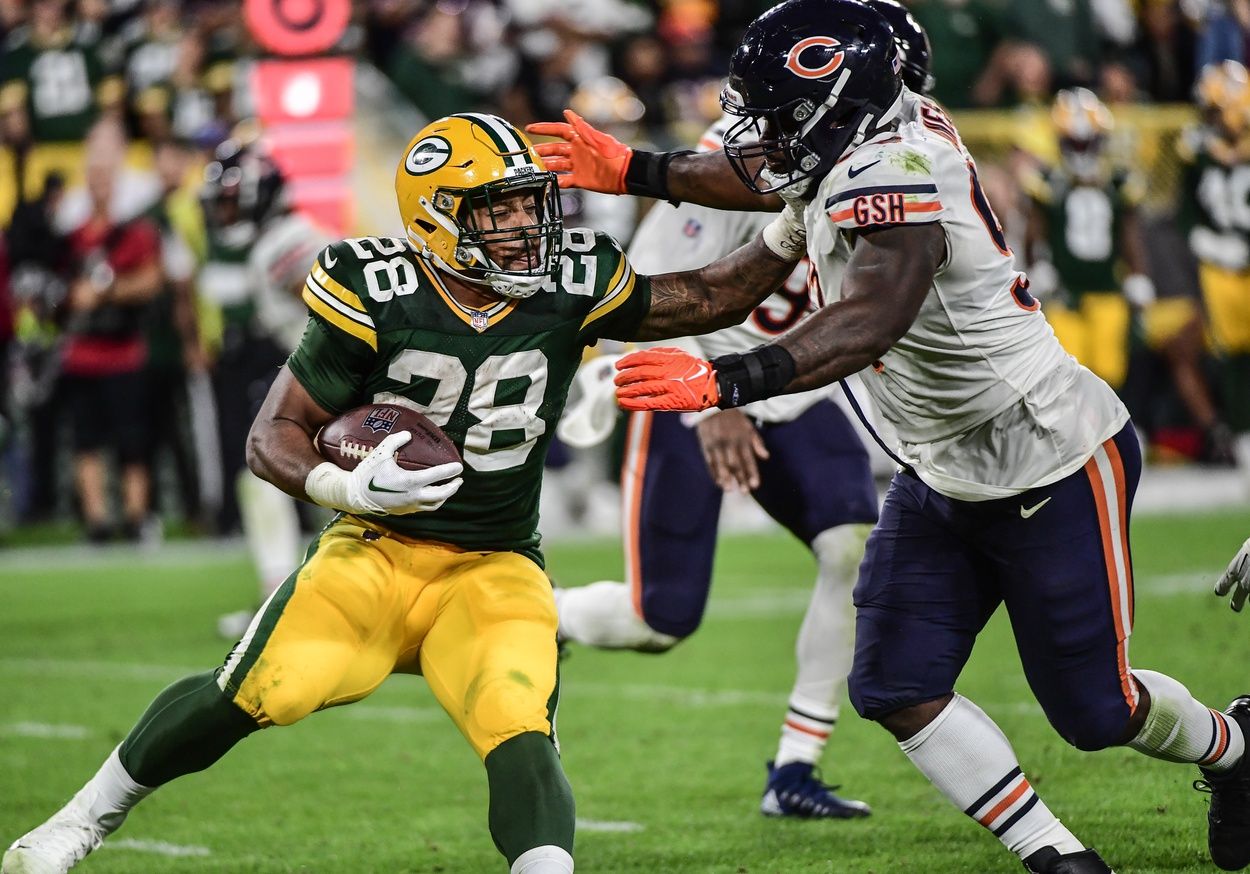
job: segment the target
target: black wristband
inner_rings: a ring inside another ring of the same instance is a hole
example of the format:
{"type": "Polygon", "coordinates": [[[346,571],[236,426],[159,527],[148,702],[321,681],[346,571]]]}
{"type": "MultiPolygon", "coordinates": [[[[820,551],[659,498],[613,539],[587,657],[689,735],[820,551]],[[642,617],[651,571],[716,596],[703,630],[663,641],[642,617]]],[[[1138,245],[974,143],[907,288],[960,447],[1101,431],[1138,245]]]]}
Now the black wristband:
{"type": "Polygon", "coordinates": [[[793,358],[785,348],[775,344],[758,347],[746,353],[733,353],[711,359],[716,375],[719,397],[718,406],[726,409],[740,406],[779,394],[794,379],[796,368],[793,358]]]}
{"type": "Polygon", "coordinates": [[[675,157],[694,153],[689,150],[684,150],[658,153],[639,150],[634,150],[626,170],[624,182],[627,193],[637,196],[648,197],[673,202],[668,189],[668,166],[675,157]]]}

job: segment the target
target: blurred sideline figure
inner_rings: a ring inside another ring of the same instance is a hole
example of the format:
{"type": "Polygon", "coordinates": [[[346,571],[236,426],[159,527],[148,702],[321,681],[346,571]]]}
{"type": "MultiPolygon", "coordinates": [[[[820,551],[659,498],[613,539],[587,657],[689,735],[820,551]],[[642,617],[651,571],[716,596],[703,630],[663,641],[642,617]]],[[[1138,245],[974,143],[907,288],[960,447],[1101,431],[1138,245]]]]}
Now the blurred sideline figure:
{"type": "Polygon", "coordinates": [[[154,223],[142,216],[121,222],[113,209],[115,184],[126,147],[119,123],[106,120],[95,125],[86,147],[86,176],[91,215],[68,238],[78,274],[69,284],[61,363],[72,423],[75,480],[89,540],[104,543],[115,535],[106,488],[106,449],[115,454],[121,470],[124,538],[134,541],[156,537],[155,521],[149,517],[150,484],[145,423],[147,398],[146,372],[147,346],[143,328],[146,311],[163,286],[160,234],[154,223]]]}
{"type": "Polygon", "coordinates": [[[1185,132],[1178,147],[1186,164],[1180,222],[1189,235],[1190,246],[1199,264],[1199,277],[1213,347],[1220,360],[1220,398],[1223,416],[1237,436],[1237,457],[1243,470],[1250,470],[1250,211],[1244,199],[1250,173],[1250,79],[1244,66],[1233,60],[1204,67],[1195,91],[1202,117],[1200,125],[1185,132]]]}
{"type": "MultiPolygon", "coordinates": [[[[282,174],[257,144],[231,139],[218,146],[214,160],[205,169],[201,196],[209,239],[209,259],[200,276],[200,291],[222,307],[225,321],[221,350],[214,375],[227,496],[232,488],[239,518],[258,575],[261,604],[297,567],[300,548],[300,526],[295,500],[256,476],[244,466],[245,437],[284,359],[298,344],[307,319],[301,296],[308,270],[317,252],[330,241],[326,234],[288,206],[282,174]]],[[[227,613],[218,619],[218,632],[227,639],[238,639],[246,631],[255,609],[227,613]]]]}

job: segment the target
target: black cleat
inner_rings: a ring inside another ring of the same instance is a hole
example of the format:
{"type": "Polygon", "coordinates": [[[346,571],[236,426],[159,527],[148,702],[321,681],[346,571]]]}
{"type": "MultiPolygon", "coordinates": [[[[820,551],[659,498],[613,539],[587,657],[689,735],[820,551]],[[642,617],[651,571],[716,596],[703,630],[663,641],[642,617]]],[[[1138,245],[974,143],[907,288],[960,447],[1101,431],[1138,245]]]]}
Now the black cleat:
{"type": "MultiPolygon", "coordinates": [[[[1237,871],[1250,865],[1250,766],[1244,753],[1242,759],[1229,771],[1217,773],[1200,768],[1203,778],[1194,782],[1194,788],[1211,794],[1208,816],[1208,846],[1212,861],[1222,870],[1237,871]]],[[[1250,741],[1250,695],[1235,698],[1224,712],[1238,724],[1244,736],[1250,741]]]]}
{"type": "Polygon", "coordinates": [[[1093,848],[1074,853],[1060,854],[1054,847],[1046,847],[1031,854],[1024,862],[1025,870],[1031,874],[1115,874],[1093,848]]]}

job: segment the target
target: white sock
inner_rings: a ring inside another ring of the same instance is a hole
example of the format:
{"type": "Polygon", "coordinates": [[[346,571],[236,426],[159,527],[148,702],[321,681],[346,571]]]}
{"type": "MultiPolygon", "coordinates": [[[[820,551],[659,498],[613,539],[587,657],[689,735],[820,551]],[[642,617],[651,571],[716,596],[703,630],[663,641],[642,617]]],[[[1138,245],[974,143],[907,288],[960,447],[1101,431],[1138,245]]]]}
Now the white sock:
{"type": "Polygon", "coordinates": [[[775,759],[777,767],[796,760],[814,764],[819,761],[838,716],[838,706],[853,657],[854,620],[851,596],[870,525],[842,525],[825,531],[812,540],[812,549],[818,563],[818,573],[811,598],[796,643],[797,671],[775,759]]]}
{"type": "Polygon", "coordinates": [[[131,809],[155,790],[155,787],[146,787],[133,780],[120,761],[119,747],[114,749],[95,775],[80,789],[71,803],[80,807],[92,821],[102,826],[110,833],[120,826],[131,809]]]}
{"type": "Polygon", "coordinates": [[[520,855],[513,863],[510,869],[510,874],[571,874],[574,870],[574,862],[572,856],[562,848],[552,845],[545,845],[528,850],[520,855]]]}
{"type": "Polygon", "coordinates": [[[1171,677],[1149,670],[1133,670],[1133,676],[1150,694],[1150,709],[1141,731],[1127,746],[1156,758],[1174,762],[1195,763],[1210,771],[1219,772],[1229,770],[1237,764],[1245,750],[1245,741],[1238,723],[1224,714],[1205,706],[1193,698],[1186,687],[1171,677]]]}
{"type": "Polygon", "coordinates": [[[635,612],[630,587],[623,582],[599,581],[579,588],[555,588],[555,598],[559,616],[559,635],[561,639],[606,649],[629,649],[652,652],[667,650],[678,642],[679,638],[653,631],[635,612]]]}
{"type": "Polygon", "coordinates": [[[1036,794],[1024,776],[1009,742],[998,727],[976,704],[956,694],[950,704],[928,725],[914,736],[900,743],[900,747],[936,788],[965,813],[989,830],[1022,859],[1045,847],[1053,847],[1061,854],[1079,852],[1085,848],[1049,810],[1036,794]]]}
{"type": "Polygon", "coordinates": [[[262,602],[298,567],[301,537],[295,500],[270,483],[260,479],[249,471],[243,471],[237,480],[236,489],[242,524],[250,553],[259,577],[262,602]]]}

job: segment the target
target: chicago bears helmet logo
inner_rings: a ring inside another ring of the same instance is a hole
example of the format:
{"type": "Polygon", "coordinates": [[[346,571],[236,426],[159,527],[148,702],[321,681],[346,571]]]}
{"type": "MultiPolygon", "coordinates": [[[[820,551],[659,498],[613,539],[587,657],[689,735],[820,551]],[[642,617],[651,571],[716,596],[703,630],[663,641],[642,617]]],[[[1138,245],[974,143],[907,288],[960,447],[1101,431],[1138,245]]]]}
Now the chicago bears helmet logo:
{"type": "Polygon", "coordinates": [[[844,54],[839,48],[840,42],[832,37],[822,36],[813,36],[802,39],[791,48],[787,56],[785,67],[796,76],[806,79],[821,79],[835,71],[843,64],[844,54]],[[803,53],[808,53],[808,60],[820,60],[817,66],[810,66],[802,60],[803,53]]]}
{"type": "Polygon", "coordinates": [[[441,136],[429,136],[416,143],[410,150],[406,157],[404,165],[406,170],[413,175],[425,175],[442,167],[449,159],[451,155],[451,144],[441,136]]]}

